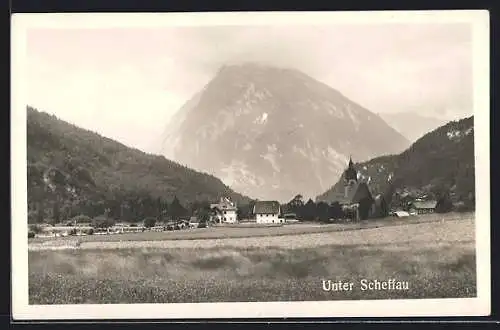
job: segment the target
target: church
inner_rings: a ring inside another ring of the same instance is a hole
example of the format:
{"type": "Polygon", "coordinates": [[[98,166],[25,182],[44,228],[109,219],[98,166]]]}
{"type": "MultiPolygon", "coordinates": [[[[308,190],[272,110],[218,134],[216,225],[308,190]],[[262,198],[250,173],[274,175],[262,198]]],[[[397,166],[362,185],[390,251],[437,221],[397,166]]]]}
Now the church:
{"type": "Polygon", "coordinates": [[[343,194],[339,194],[336,200],[341,206],[346,215],[353,220],[357,221],[366,219],[371,215],[374,210],[374,203],[375,201],[366,182],[358,177],[358,173],[354,166],[351,158],[350,157],[347,169],[344,172],[342,177],[343,179],[344,189],[343,194]]]}

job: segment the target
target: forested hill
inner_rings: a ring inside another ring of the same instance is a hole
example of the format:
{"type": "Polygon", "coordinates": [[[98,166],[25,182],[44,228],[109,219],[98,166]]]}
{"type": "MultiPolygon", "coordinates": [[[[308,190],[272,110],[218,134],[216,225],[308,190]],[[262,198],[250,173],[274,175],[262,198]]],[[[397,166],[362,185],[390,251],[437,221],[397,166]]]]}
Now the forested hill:
{"type": "MultiPolygon", "coordinates": [[[[473,116],[457,121],[452,121],[423,136],[405,151],[398,155],[380,157],[355,165],[357,169],[365,179],[370,181],[370,189],[375,193],[386,193],[388,189],[405,189],[409,191],[431,192],[435,191],[448,192],[456,201],[473,202],[475,195],[475,168],[474,145],[474,124],[473,116]]],[[[342,191],[343,183],[338,177],[338,181],[333,187],[323,194],[316,198],[320,201],[332,201],[336,192],[342,191]]]]}
{"type": "Polygon", "coordinates": [[[95,216],[103,213],[107,208],[113,217],[123,214],[123,208],[133,209],[136,217],[151,215],[166,202],[171,202],[175,197],[186,206],[195,201],[214,201],[223,196],[228,196],[238,203],[249,202],[248,198],[236,193],[226,186],[218,179],[210,175],[198,172],[166,159],[162,156],[150,155],[94,133],[75,126],[28,106],[27,111],[27,141],[28,205],[30,213],[41,210],[45,217],[50,217],[56,207],[56,213],[61,212],[63,218],[82,213],[89,216],[95,216]]]}

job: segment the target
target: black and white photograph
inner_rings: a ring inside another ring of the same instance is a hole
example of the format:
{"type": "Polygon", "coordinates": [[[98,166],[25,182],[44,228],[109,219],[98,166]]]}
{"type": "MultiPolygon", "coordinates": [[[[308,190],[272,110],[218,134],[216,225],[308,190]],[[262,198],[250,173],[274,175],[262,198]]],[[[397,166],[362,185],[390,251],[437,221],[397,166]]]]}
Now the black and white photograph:
{"type": "Polygon", "coordinates": [[[362,12],[90,14],[16,14],[12,20],[12,261],[14,319],[188,318],[490,315],[489,94],[489,17],[487,11],[455,11],[385,12],[362,12]]]}

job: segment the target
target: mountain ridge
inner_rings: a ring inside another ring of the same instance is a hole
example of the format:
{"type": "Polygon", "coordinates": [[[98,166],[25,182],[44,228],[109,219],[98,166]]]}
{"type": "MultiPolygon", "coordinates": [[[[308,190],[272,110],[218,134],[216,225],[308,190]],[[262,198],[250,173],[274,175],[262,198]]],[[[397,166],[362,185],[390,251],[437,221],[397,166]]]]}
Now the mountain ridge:
{"type": "Polygon", "coordinates": [[[223,196],[231,197],[236,202],[247,203],[250,199],[228,188],[217,178],[206,173],[198,172],[167,159],[163,156],[150,154],[127,146],[119,142],[61,120],[54,116],[27,106],[27,150],[28,184],[28,203],[30,212],[37,208],[50,209],[54,203],[65,204],[68,208],[73,207],[75,212],[79,209],[92,213],[101,213],[107,204],[112,204],[121,200],[143,200],[149,203],[156,199],[170,201],[176,198],[185,205],[196,202],[207,201],[214,201],[223,196]]]}
{"type": "MultiPolygon", "coordinates": [[[[471,202],[475,199],[474,117],[470,116],[456,121],[451,121],[426,134],[411,145],[408,149],[397,155],[377,157],[365,162],[359,162],[355,164],[361,178],[370,182],[370,187],[374,194],[386,194],[389,189],[407,189],[419,191],[425,193],[437,190],[443,192],[451,192],[457,200],[471,202]]],[[[343,181],[341,177],[329,190],[317,196],[316,201],[332,202],[337,194],[343,190],[343,181]]]]}

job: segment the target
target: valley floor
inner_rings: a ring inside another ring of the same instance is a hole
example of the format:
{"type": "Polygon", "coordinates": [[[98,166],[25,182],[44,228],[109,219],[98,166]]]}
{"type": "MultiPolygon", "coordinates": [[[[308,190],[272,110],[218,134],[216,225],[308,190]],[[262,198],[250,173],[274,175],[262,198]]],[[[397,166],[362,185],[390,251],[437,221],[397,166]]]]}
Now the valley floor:
{"type": "Polygon", "coordinates": [[[303,223],[269,227],[256,227],[252,228],[236,225],[225,227],[215,227],[178,231],[131,233],[107,235],[71,236],[55,238],[35,238],[29,240],[28,247],[29,251],[69,249],[93,249],[143,247],[178,247],[209,246],[224,244],[232,244],[246,238],[262,238],[244,240],[244,245],[254,241],[259,246],[264,237],[274,237],[270,241],[275,241],[279,244],[284,241],[278,236],[302,236],[294,239],[308,239],[302,235],[318,234],[310,237],[315,241],[323,236],[322,234],[350,231],[415,224],[453,221],[474,218],[474,213],[450,213],[448,214],[432,214],[398,219],[394,217],[379,219],[373,219],[362,222],[334,224],[303,223]],[[207,242],[200,242],[207,239],[207,242]]]}
{"type": "Polygon", "coordinates": [[[273,301],[432,298],[475,297],[476,291],[475,238],[474,218],[465,219],[431,222],[337,232],[314,233],[299,235],[193,240],[106,242],[89,242],[86,249],[51,251],[29,251],[29,304],[129,303],[210,302],[235,301],[273,301]],[[392,279],[409,282],[409,290],[362,290],[359,282],[363,279],[382,281],[392,279]],[[322,280],[354,282],[353,291],[323,291],[322,280]],[[120,249],[113,249],[101,243],[113,244],[120,249]]]}

